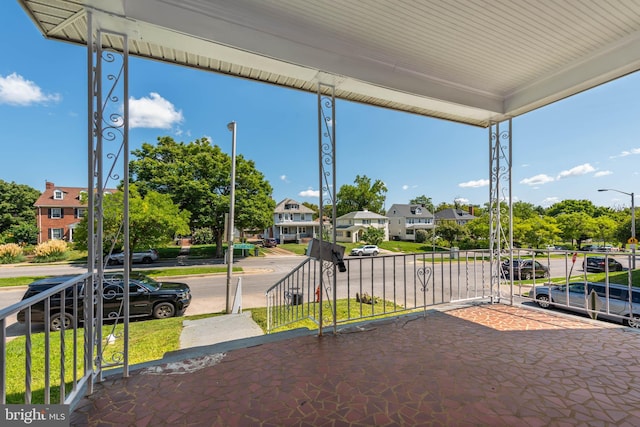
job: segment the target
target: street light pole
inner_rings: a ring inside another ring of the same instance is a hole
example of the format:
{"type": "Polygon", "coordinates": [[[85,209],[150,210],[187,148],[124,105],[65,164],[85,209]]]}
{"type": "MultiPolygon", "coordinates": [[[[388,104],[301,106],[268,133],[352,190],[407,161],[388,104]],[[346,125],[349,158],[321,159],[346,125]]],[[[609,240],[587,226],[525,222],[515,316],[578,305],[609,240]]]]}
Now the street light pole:
{"type": "Polygon", "coordinates": [[[231,174],[230,201],[230,205],[227,228],[228,226],[228,248],[226,292],[226,314],[230,314],[230,291],[232,279],[233,260],[234,248],[234,220],[235,198],[235,180],[236,158],[236,122],[232,121],[227,126],[228,130],[232,132],[231,174]]]}
{"type": "Polygon", "coordinates": [[[635,213],[635,199],[634,192],[630,193],[614,189],[598,189],[599,192],[612,191],[627,195],[631,197],[631,238],[632,242],[631,244],[632,256],[631,267],[634,271],[636,268],[636,240],[635,213]]]}

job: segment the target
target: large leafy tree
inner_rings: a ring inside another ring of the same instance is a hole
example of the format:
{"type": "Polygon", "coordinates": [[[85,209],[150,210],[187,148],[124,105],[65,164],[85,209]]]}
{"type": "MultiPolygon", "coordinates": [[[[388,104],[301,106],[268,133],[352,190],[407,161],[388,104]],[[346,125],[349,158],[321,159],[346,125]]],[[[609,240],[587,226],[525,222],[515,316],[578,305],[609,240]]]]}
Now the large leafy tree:
{"type": "Polygon", "coordinates": [[[548,244],[553,242],[557,239],[561,232],[560,228],[557,226],[556,221],[553,217],[542,217],[535,215],[524,219],[518,218],[514,218],[514,239],[530,247],[535,248],[539,248],[544,244],[548,244]]]}
{"type": "Polygon", "coordinates": [[[425,195],[420,195],[415,198],[410,200],[408,204],[419,204],[423,206],[429,210],[429,212],[434,213],[434,205],[432,199],[433,198],[428,197],[425,195]]]}
{"type": "Polygon", "coordinates": [[[596,206],[589,200],[584,199],[582,200],[576,200],[568,199],[554,204],[546,209],[546,215],[556,217],[561,214],[582,213],[592,217],[597,217],[609,214],[613,211],[609,208],[596,206]]]}
{"type": "Polygon", "coordinates": [[[556,218],[557,224],[561,231],[561,236],[565,239],[577,244],[578,247],[580,247],[581,242],[586,239],[593,237],[597,232],[596,225],[592,217],[583,212],[575,212],[571,213],[565,213],[559,214],[556,218]]]}
{"type": "MultiPolygon", "coordinates": [[[[131,181],[137,184],[142,195],[151,190],[169,195],[180,208],[191,212],[190,228],[210,228],[215,238],[217,255],[222,256],[222,243],[225,227],[225,215],[229,213],[231,180],[231,157],[225,153],[217,146],[212,146],[208,139],[203,138],[187,143],[174,141],[170,136],[160,137],[156,146],[145,142],[140,149],[132,151],[136,159],[130,162],[131,181]]],[[[235,226],[239,229],[263,229],[272,224],[275,204],[271,197],[272,187],[261,172],[256,169],[254,163],[240,155],[236,157],[235,226]]]]}
{"type": "MultiPolygon", "coordinates": [[[[130,250],[147,248],[168,243],[178,234],[187,234],[189,230],[189,212],[181,209],[172,201],[170,196],[149,190],[145,196],[141,195],[135,185],[131,185],[129,193],[130,250]]],[[[124,191],[118,191],[111,194],[106,194],[103,200],[103,207],[104,253],[109,252],[112,246],[117,250],[123,249],[124,196],[124,191]]],[[[87,216],[84,216],[74,232],[75,239],[80,248],[87,249],[87,216]]]]}
{"type": "Polygon", "coordinates": [[[354,185],[343,185],[338,192],[336,196],[337,201],[336,206],[337,215],[341,216],[351,212],[366,210],[384,215],[384,203],[386,198],[387,188],[385,184],[380,179],[373,182],[369,177],[357,175],[354,181],[354,185]]]}
{"type": "Polygon", "coordinates": [[[32,230],[36,225],[36,211],[34,204],[40,195],[39,191],[26,185],[0,180],[0,236],[4,236],[11,240],[15,240],[19,243],[35,243],[30,240],[30,236],[34,233],[14,233],[17,231],[32,230]]]}

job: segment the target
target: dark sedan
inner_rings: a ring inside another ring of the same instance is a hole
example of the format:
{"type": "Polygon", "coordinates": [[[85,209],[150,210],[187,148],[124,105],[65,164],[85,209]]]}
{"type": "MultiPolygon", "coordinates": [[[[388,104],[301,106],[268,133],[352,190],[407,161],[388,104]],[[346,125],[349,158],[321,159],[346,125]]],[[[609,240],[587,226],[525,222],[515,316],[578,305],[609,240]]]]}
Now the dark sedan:
{"type": "MultiPolygon", "coordinates": [[[[549,268],[539,262],[528,259],[513,259],[513,278],[516,280],[530,280],[534,278],[546,278],[550,277],[549,268]]],[[[502,264],[502,276],[508,280],[511,276],[511,270],[509,266],[509,261],[505,260],[502,264]]]]}
{"type": "MultiPolygon", "coordinates": [[[[621,263],[611,257],[592,257],[586,257],[586,272],[605,272],[607,263],[608,263],[608,271],[612,272],[615,271],[622,271],[623,267],[621,263]]],[[[585,263],[583,260],[582,267],[584,271],[585,268],[585,263]]]]}

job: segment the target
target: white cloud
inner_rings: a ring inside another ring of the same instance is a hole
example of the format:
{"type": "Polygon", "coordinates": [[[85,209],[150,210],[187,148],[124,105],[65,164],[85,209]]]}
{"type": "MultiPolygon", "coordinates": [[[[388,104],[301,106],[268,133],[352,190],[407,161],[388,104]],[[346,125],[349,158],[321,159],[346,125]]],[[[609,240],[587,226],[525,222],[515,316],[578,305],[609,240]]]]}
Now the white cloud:
{"type": "Polygon", "coordinates": [[[287,179],[287,176],[283,174],[279,178],[280,180],[286,183],[287,183],[291,182],[287,179]]]}
{"type": "Polygon", "coordinates": [[[539,174],[532,177],[526,178],[520,181],[520,184],[524,184],[526,185],[533,186],[545,184],[554,181],[554,178],[549,176],[545,174],[539,174]]]}
{"type": "Polygon", "coordinates": [[[33,104],[52,102],[58,102],[63,98],[58,94],[47,94],[43,93],[40,87],[33,82],[26,79],[15,72],[5,77],[0,75],[0,104],[5,104],[23,106],[27,106],[33,104]]]}
{"type": "Polygon", "coordinates": [[[609,175],[613,174],[613,172],[608,170],[604,171],[599,171],[594,174],[594,177],[600,177],[609,175]]]}
{"type": "Polygon", "coordinates": [[[455,202],[459,203],[464,205],[469,203],[469,199],[463,198],[455,198],[454,201],[455,202]]]}
{"type": "Polygon", "coordinates": [[[300,192],[297,194],[301,197],[313,197],[318,198],[320,194],[321,193],[317,190],[313,190],[311,187],[306,190],[300,192]]]}
{"type": "Polygon", "coordinates": [[[182,122],[184,118],[181,110],[176,110],[173,104],[162,97],[157,93],[152,92],[149,96],[138,99],[131,97],[129,101],[130,117],[130,128],[151,128],[170,129],[174,124],[178,124],[182,122]]]}
{"type": "Polygon", "coordinates": [[[633,155],[640,154],[640,148],[634,148],[632,149],[627,151],[627,150],[622,151],[620,154],[616,155],[610,156],[611,159],[615,158],[624,157],[631,155],[633,155]]]}
{"type": "Polygon", "coordinates": [[[466,182],[460,183],[458,185],[459,187],[466,188],[478,188],[488,186],[490,182],[488,179],[481,179],[479,180],[474,180],[466,182]]]}
{"type": "Polygon", "coordinates": [[[542,202],[542,206],[544,207],[548,207],[553,205],[554,204],[559,202],[560,201],[559,197],[547,197],[549,198],[545,198],[542,202]]]}
{"type": "Polygon", "coordinates": [[[595,171],[595,168],[588,163],[586,163],[575,167],[568,170],[563,171],[558,175],[557,179],[562,179],[568,177],[584,175],[595,171]]]}
{"type": "Polygon", "coordinates": [[[409,186],[405,184],[405,185],[402,186],[403,191],[404,190],[408,190],[409,188],[409,186]]]}

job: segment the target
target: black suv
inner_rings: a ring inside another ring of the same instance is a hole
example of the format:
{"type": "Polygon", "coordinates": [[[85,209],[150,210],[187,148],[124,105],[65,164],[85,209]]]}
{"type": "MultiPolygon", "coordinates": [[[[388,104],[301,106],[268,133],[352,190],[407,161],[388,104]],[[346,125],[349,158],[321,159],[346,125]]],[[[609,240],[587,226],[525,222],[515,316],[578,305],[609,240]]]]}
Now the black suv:
{"type": "MultiPolygon", "coordinates": [[[[192,298],[189,287],[186,283],[164,282],[158,282],[140,273],[130,272],[129,293],[130,302],[129,307],[130,317],[142,317],[151,316],[155,318],[165,318],[182,315],[190,303],[192,298]]],[[[123,276],[122,272],[105,273],[105,279],[103,283],[103,318],[108,319],[122,318],[123,312],[122,302],[124,297],[123,276]]],[[[60,293],[53,295],[50,299],[50,317],[49,328],[53,331],[61,330],[63,319],[65,328],[72,328],[74,309],[73,305],[74,285],[65,290],[64,315],[61,315],[60,293]]],[[[32,282],[23,296],[23,300],[68,281],[73,280],[76,276],[58,276],[32,282]]],[[[31,307],[31,322],[36,323],[45,323],[45,304],[42,300],[31,307]]],[[[76,286],[78,320],[82,322],[83,312],[84,282],[79,282],[76,286]]],[[[21,323],[25,322],[26,309],[22,309],[17,316],[17,320],[21,323]]]]}
{"type": "MultiPolygon", "coordinates": [[[[598,257],[595,256],[591,257],[586,257],[586,272],[605,272],[605,257],[598,257]]],[[[612,257],[608,257],[608,271],[612,272],[615,271],[623,271],[623,265],[612,257]]],[[[585,268],[585,263],[583,260],[582,267],[584,271],[585,268]]]]}

